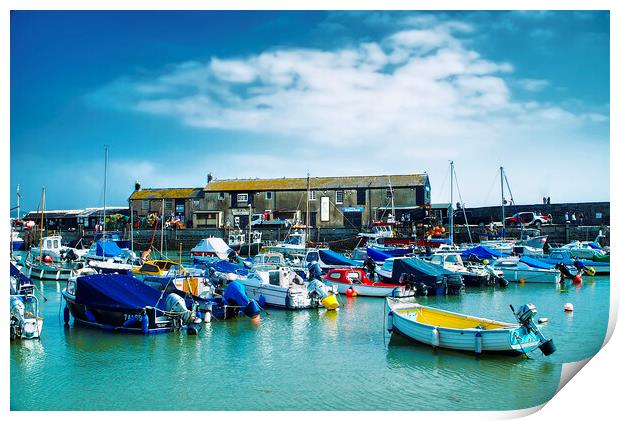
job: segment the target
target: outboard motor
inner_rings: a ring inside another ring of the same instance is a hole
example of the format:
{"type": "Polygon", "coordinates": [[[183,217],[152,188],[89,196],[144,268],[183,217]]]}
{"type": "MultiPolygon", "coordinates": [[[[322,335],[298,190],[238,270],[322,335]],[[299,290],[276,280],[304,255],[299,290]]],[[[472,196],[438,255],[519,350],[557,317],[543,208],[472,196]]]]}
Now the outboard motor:
{"type": "Polygon", "coordinates": [[[463,293],[464,289],[464,284],[463,279],[461,275],[446,275],[446,286],[448,295],[459,295],[463,293]]]}
{"type": "Polygon", "coordinates": [[[495,283],[499,284],[502,287],[506,287],[509,283],[509,281],[504,277],[503,273],[498,272],[495,268],[489,265],[485,265],[484,268],[487,272],[488,271],[492,279],[494,279],[495,283]]]}
{"type": "Polygon", "coordinates": [[[167,312],[173,313],[173,316],[178,315],[180,319],[187,327],[188,334],[195,335],[201,329],[200,325],[201,319],[196,316],[194,307],[191,311],[188,309],[185,301],[182,297],[175,293],[171,293],[166,297],[165,306],[167,312]]]}
{"type": "Polygon", "coordinates": [[[563,278],[567,278],[572,280],[577,274],[572,273],[565,264],[561,263],[557,263],[556,266],[556,270],[557,268],[560,272],[563,278]]]}
{"type": "Polygon", "coordinates": [[[557,350],[551,339],[546,339],[535,322],[534,319],[537,314],[537,309],[535,305],[531,304],[525,304],[520,307],[516,313],[512,305],[510,307],[520,324],[524,326],[529,331],[535,334],[540,340],[539,348],[545,356],[551,355],[557,350]]]}
{"type": "Polygon", "coordinates": [[[309,284],[307,288],[309,294],[316,294],[319,298],[322,305],[328,310],[336,310],[339,306],[338,300],[332,290],[328,290],[326,286],[320,281],[314,278],[309,284]]]}
{"type": "Polygon", "coordinates": [[[428,294],[428,289],[427,285],[421,282],[415,282],[414,285],[414,295],[417,296],[427,296],[428,294]]]}

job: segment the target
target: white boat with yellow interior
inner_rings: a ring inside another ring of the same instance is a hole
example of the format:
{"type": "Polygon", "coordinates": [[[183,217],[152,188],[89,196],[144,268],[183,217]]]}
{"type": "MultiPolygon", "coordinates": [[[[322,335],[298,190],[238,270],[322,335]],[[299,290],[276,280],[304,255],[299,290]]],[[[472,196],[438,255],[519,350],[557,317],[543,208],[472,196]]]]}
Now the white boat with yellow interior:
{"type": "Polygon", "coordinates": [[[395,298],[386,298],[386,327],[389,332],[394,332],[436,348],[447,348],[457,350],[474,352],[478,354],[492,352],[519,354],[526,353],[540,348],[544,355],[549,355],[556,350],[551,339],[546,339],[534,321],[537,311],[536,307],[531,304],[521,306],[515,314],[519,324],[501,322],[452,312],[435,308],[423,306],[412,301],[395,298]]]}

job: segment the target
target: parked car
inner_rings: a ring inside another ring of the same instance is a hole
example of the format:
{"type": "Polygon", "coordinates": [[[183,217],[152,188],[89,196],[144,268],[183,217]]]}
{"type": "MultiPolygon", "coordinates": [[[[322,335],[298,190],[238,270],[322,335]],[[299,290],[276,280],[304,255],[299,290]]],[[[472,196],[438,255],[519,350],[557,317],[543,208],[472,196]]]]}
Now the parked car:
{"type": "Polygon", "coordinates": [[[505,219],[504,224],[508,227],[513,227],[521,225],[526,226],[534,226],[539,229],[543,225],[551,223],[550,217],[546,215],[542,215],[536,212],[520,212],[505,219]]]}

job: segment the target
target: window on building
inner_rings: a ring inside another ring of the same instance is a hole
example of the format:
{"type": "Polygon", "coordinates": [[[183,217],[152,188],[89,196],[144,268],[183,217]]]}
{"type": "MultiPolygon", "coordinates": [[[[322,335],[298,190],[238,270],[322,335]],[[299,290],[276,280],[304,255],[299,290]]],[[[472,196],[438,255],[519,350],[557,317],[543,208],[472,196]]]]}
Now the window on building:
{"type": "Polygon", "coordinates": [[[310,190],[309,193],[308,200],[316,200],[316,191],[312,190],[310,190]]]}
{"type": "Polygon", "coordinates": [[[169,199],[166,199],[164,202],[165,207],[165,211],[172,211],[173,207],[173,200],[169,199]]]}
{"type": "Polygon", "coordinates": [[[386,192],[386,198],[391,199],[393,195],[391,189],[387,189],[386,192]]]}
{"type": "Polygon", "coordinates": [[[219,192],[218,195],[218,200],[223,201],[225,200],[225,193],[223,192],[219,192]]]}
{"type": "Polygon", "coordinates": [[[266,200],[271,200],[272,198],[272,192],[268,191],[270,192],[265,192],[265,196],[266,200]]]}
{"type": "Polygon", "coordinates": [[[357,192],[357,204],[360,205],[364,205],[366,202],[366,190],[364,189],[358,189],[357,192]]]}
{"type": "Polygon", "coordinates": [[[237,194],[237,201],[240,202],[247,202],[248,200],[248,194],[237,194]]]}
{"type": "Polygon", "coordinates": [[[343,204],[344,200],[344,192],[340,190],[341,191],[336,191],[336,204],[343,204]]]}
{"type": "Polygon", "coordinates": [[[148,211],[150,209],[150,205],[149,200],[142,200],[142,208],[144,211],[148,211]]]}

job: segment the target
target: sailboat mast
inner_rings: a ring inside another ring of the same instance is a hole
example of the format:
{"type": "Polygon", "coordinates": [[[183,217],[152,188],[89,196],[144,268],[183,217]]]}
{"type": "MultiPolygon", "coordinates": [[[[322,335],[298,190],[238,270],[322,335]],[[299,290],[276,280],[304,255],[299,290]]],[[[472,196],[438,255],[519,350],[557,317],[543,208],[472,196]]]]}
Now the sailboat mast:
{"type": "Polygon", "coordinates": [[[307,179],[306,210],[306,219],[305,223],[306,227],[306,234],[305,239],[306,245],[307,245],[309,237],[309,201],[310,183],[309,178],[310,180],[310,174],[308,171],[307,175],[307,179]]]}
{"type": "Polygon", "coordinates": [[[17,188],[17,218],[19,221],[20,217],[20,201],[21,197],[20,190],[20,186],[18,183],[17,188]]]}
{"type": "MultiPolygon", "coordinates": [[[[248,257],[251,257],[252,234],[252,205],[253,204],[249,203],[249,214],[248,233],[248,237],[247,241],[248,247],[248,257]]],[[[239,251],[241,252],[241,244],[240,247],[239,251]]]]}
{"type": "Polygon", "coordinates": [[[43,263],[42,262],[42,256],[43,252],[42,248],[43,228],[44,219],[45,201],[45,187],[43,187],[42,190],[42,200],[41,198],[42,207],[40,229],[40,234],[39,255],[39,264],[43,263]]]}
{"type": "Polygon", "coordinates": [[[454,170],[454,166],[453,161],[450,161],[450,205],[449,212],[450,210],[449,219],[449,230],[450,232],[449,237],[450,241],[450,245],[453,245],[453,238],[454,240],[453,231],[453,212],[454,214],[453,207],[453,186],[454,170]]]}
{"type": "Polygon", "coordinates": [[[105,236],[106,230],[106,202],[107,180],[107,176],[108,154],[108,147],[109,146],[105,145],[105,152],[104,173],[104,182],[103,203],[103,236],[105,236]]]}
{"type": "Polygon", "coordinates": [[[503,166],[500,166],[500,171],[501,193],[501,199],[502,229],[502,238],[505,238],[505,229],[504,225],[505,221],[504,197],[504,171],[503,166]]]}

